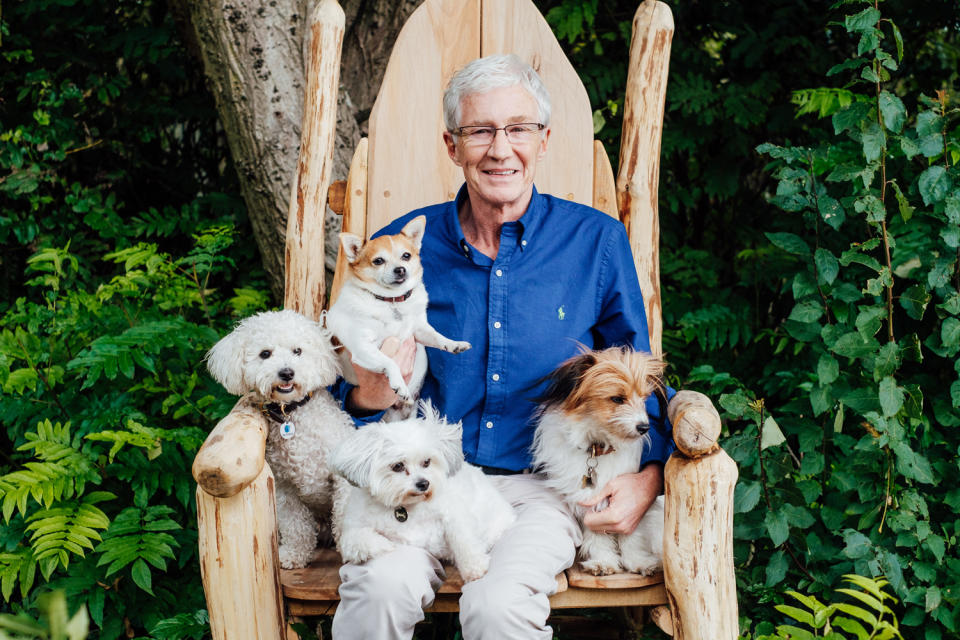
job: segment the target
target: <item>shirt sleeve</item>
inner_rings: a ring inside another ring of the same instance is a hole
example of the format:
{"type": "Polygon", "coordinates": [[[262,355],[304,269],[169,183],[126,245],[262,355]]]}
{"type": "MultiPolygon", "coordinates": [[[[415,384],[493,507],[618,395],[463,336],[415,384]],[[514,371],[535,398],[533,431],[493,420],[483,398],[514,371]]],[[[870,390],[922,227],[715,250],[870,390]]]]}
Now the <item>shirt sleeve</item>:
{"type": "MultiPolygon", "coordinates": [[[[649,332],[643,298],[625,230],[619,225],[607,239],[598,291],[598,322],[594,328],[597,348],[621,345],[629,345],[636,350],[650,353],[649,332]]],[[[656,396],[647,399],[647,411],[650,418],[650,447],[644,452],[643,465],[653,462],[665,463],[675,449],[672,437],[672,427],[656,396]]],[[[668,403],[677,391],[667,386],[666,395],[668,403]]]]}
{"type": "Polygon", "coordinates": [[[385,411],[380,411],[369,415],[359,416],[353,415],[347,408],[347,399],[348,395],[355,385],[353,385],[343,378],[339,378],[337,382],[327,388],[328,390],[341,407],[352,419],[355,427],[360,427],[369,424],[382,421],[385,411]]]}

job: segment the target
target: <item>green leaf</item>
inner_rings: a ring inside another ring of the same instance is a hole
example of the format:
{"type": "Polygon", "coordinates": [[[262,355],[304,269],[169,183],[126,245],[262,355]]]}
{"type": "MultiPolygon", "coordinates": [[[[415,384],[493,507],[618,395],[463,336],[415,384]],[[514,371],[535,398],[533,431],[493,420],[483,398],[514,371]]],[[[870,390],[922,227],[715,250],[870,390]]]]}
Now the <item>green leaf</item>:
{"type": "Polygon", "coordinates": [[[882,91],[879,97],[879,107],[885,126],[891,131],[898,133],[901,131],[906,120],[906,109],[902,101],[897,97],[887,91],[882,91]]]}
{"type": "Polygon", "coordinates": [[[819,359],[817,369],[818,382],[822,386],[828,385],[835,381],[839,376],[839,364],[836,359],[824,352],[819,359]]]}
{"type": "Polygon", "coordinates": [[[927,589],[925,596],[925,611],[928,613],[936,609],[941,605],[942,599],[942,595],[939,587],[934,586],[927,589]]]}
{"type": "MultiPolygon", "coordinates": [[[[808,300],[797,303],[794,307],[788,319],[802,323],[809,323],[814,322],[820,318],[823,314],[823,307],[816,301],[808,300]]],[[[816,329],[817,333],[819,333],[819,329],[816,329]]]]}
{"type": "Polygon", "coordinates": [[[872,30],[877,24],[881,18],[881,14],[879,10],[873,7],[870,7],[854,15],[849,15],[845,17],[845,26],[848,32],[857,33],[872,30]]]}
{"type": "Polygon", "coordinates": [[[906,223],[912,218],[915,208],[911,206],[895,180],[891,180],[890,183],[894,191],[894,193],[898,203],[898,208],[902,218],[906,223]]]}
{"type": "Polygon", "coordinates": [[[847,558],[856,559],[862,558],[872,553],[872,544],[866,536],[856,530],[850,529],[846,529],[843,535],[845,546],[843,553],[847,558]]]}
{"type": "Polygon", "coordinates": [[[899,367],[902,360],[898,344],[894,342],[888,342],[881,347],[874,362],[874,380],[879,382],[882,379],[893,374],[899,367]]]}
{"type": "Polygon", "coordinates": [[[915,320],[920,320],[923,316],[926,308],[932,298],[931,294],[928,291],[922,284],[916,284],[907,288],[901,295],[899,299],[900,306],[906,311],[908,316],[915,320]]]}
{"type": "Polygon", "coordinates": [[[774,245],[783,250],[796,255],[810,256],[810,249],[806,242],[801,238],[795,234],[784,232],[766,232],[765,235],[774,245]]]}
{"type": "Polygon", "coordinates": [[[864,338],[859,332],[849,332],[839,338],[833,346],[831,350],[839,355],[852,358],[859,358],[873,354],[880,346],[876,339],[872,338],[864,338]]]}
{"type": "Polygon", "coordinates": [[[131,575],[135,584],[148,593],[153,595],[152,586],[152,576],[148,565],[141,559],[136,560],[131,568],[131,575]]]}
{"type": "Polygon", "coordinates": [[[941,326],[941,342],[944,347],[949,348],[955,348],[960,347],[960,319],[953,317],[947,317],[941,326]]]}
{"type": "Polygon", "coordinates": [[[923,456],[915,452],[906,444],[902,442],[892,442],[891,447],[896,456],[896,465],[897,471],[906,477],[927,484],[933,484],[935,481],[932,468],[928,460],[923,456]]]}
{"type": "Polygon", "coordinates": [[[766,568],[766,586],[774,586],[781,583],[786,577],[789,566],[789,561],[786,555],[783,551],[776,551],[771,556],[766,568]]]}
{"type": "Polygon", "coordinates": [[[946,169],[940,165],[932,165],[925,170],[920,176],[917,183],[922,198],[925,205],[930,205],[939,202],[945,198],[951,187],[951,181],[946,169]]]}
{"type": "Polygon", "coordinates": [[[881,407],[884,417],[890,417],[896,415],[904,404],[904,395],[903,391],[896,383],[894,377],[888,376],[879,381],[879,398],[881,407]]]}
{"type": "Polygon", "coordinates": [[[814,261],[817,268],[818,280],[828,285],[833,283],[839,273],[839,262],[831,251],[821,248],[817,248],[814,254],[814,261]]]}
{"type": "Polygon", "coordinates": [[[837,231],[845,220],[845,210],[839,201],[829,196],[820,196],[817,201],[817,207],[822,219],[834,229],[837,231]]]}
{"type": "Polygon", "coordinates": [[[761,450],[783,443],[786,439],[778,425],[772,416],[768,416],[763,423],[761,443],[761,450]]]}
{"type": "Polygon", "coordinates": [[[862,133],[862,145],[865,158],[867,162],[873,162],[879,159],[886,147],[886,135],[884,131],[877,122],[870,121],[863,126],[862,133]]]}
{"type": "Polygon", "coordinates": [[[734,503],[734,513],[745,513],[753,510],[759,502],[761,495],[761,486],[759,482],[738,482],[735,488],[734,503]]]}
{"type": "Polygon", "coordinates": [[[775,546],[779,546],[785,542],[789,537],[789,526],[787,521],[786,514],[782,511],[768,511],[763,519],[769,536],[775,546]]]}
{"type": "Polygon", "coordinates": [[[939,132],[935,132],[925,136],[920,137],[917,141],[917,146],[920,152],[927,158],[934,158],[939,156],[945,151],[943,135],[939,132]]]}

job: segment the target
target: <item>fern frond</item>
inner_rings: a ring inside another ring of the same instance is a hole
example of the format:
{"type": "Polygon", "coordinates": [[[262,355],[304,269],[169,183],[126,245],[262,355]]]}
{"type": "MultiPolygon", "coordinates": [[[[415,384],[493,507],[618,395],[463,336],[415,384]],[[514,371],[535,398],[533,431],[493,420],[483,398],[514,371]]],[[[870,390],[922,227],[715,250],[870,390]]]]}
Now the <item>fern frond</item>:
{"type": "Polygon", "coordinates": [[[84,549],[94,550],[94,543],[103,540],[97,530],[103,530],[109,528],[110,520],[95,504],[101,501],[116,497],[108,492],[95,492],[85,496],[78,502],[62,504],[55,508],[38,511],[27,518],[27,531],[31,532],[30,543],[34,560],[38,562],[48,561],[40,565],[46,579],[59,564],[67,569],[71,555],[85,556],[84,549]]]}
{"type": "Polygon", "coordinates": [[[8,553],[0,553],[0,591],[5,601],[9,601],[15,585],[19,583],[21,595],[25,599],[35,580],[37,563],[30,548],[26,547],[19,547],[16,551],[8,553]]]}
{"type": "Polygon", "coordinates": [[[146,508],[130,507],[118,514],[104,535],[104,540],[96,547],[96,551],[102,554],[98,561],[97,566],[109,565],[106,572],[107,577],[131,564],[134,581],[146,591],[150,592],[150,573],[146,563],[160,570],[166,570],[166,559],[174,559],[173,547],[179,546],[176,540],[165,531],[180,529],[180,525],[168,517],[174,511],[170,508],[163,506],[151,506],[146,508]]]}
{"type": "Polygon", "coordinates": [[[695,340],[703,350],[715,350],[727,346],[732,348],[742,343],[746,343],[753,337],[750,324],[746,317],[746,309],[735,312],[729,306],[714,304],[706,307],[685,313],[679,321],[680,330],[688,344],[695,340]]]}

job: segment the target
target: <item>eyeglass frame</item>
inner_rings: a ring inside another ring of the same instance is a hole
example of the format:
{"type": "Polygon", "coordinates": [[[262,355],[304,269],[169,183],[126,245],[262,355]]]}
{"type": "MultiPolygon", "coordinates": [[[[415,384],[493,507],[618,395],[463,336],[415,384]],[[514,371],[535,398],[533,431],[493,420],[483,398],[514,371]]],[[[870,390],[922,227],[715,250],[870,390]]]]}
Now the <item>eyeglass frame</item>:
{"type": "MultiPolygon", "coordinates": [[[[522,122],[506,124],[502,127],[495,127],[488,125],[470,125],[458,127],[450,131],[451,134],[469,141],[471,134],[462,132],[465,129],[493,129],[494,133],[488,145],[492,145],[496,139],[496,132],[502,130],[508,143],[517,144],[517,142],[513,141],[507,131],[507,127],[513,127],[525,125],[535,125],[537,129],[538,134],[548,127],[545,124],[537,122],[522,122]]],[[[482,143],[476,146],[480,146],[484,143],[482,143]]]]}

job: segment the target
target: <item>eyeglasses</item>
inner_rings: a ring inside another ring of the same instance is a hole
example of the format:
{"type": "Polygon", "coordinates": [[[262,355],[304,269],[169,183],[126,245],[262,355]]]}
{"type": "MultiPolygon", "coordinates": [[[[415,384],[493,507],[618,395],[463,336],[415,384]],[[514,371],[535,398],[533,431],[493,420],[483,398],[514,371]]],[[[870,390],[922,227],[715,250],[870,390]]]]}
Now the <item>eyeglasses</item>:
{"type": "Polygon", "coordinates": [[[456,133],[464,139],[464,144],[468,146],[488,146],[492,144],[496,136],[497,131],[503,130],[508,142],[515,144],[528,143],[536,139],[540,131],[544,129],[546,125],[539,123],[517,123],[499,127],[495,127],[483,125],[457,127],[456,133]]]}

